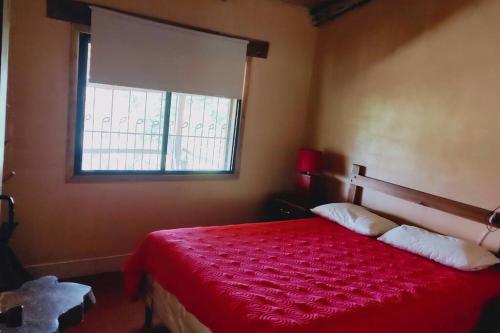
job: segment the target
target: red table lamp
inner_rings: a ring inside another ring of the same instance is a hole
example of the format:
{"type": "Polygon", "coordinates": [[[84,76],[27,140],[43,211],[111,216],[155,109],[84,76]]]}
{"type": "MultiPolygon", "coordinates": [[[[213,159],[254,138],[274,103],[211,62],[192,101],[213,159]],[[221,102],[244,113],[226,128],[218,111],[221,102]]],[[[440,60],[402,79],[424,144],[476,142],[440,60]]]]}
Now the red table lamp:
{"type": "Polygon", "coordinates": [[[308,149],[303,148],[299,150],[298,154],[297,163],[297,170],[298,174],[297,179],[297,183],[299,190],[310,193],[313,186],[313,181],[314,177],[318,176],[322,171],[322,152],[316,150],[308,149]]]}

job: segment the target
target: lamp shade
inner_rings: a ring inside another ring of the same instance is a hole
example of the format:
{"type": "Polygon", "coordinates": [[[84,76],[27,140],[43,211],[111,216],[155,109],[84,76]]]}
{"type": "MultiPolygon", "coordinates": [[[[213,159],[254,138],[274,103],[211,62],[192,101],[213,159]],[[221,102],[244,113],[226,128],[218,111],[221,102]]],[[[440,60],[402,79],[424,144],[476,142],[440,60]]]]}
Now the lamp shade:
{"type": "Polygon", "coordinates": [[[299,173],[320,173],[322,170],[322,152],[310,149],[300,149],[298,154],[297,163],[297,169],[299,173]]]}

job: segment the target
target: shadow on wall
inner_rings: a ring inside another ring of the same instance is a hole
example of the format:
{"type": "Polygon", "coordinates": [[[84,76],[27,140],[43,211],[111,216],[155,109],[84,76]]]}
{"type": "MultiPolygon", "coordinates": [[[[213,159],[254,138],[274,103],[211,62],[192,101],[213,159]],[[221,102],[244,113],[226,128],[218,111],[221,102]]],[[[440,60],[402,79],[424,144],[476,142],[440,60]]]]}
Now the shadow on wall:
{"type": "Polygon", "coordinates": [[[323,161],[324,165],[323,167],[325,174],[322,178],[321,184],[320,193],[322,193],[322,199],[326,202],[336,202],[343,201],[344,199],[341,194],[345,185],[344,184],[341,179],[333,176],[334,175],[346,175],[349,171],[346,167],[346,156],[328,150],[323,151],[323,161]]]}
{"type": "Polygon", "coordinates": [[[479,4],[484,0],[448,0],[444,1],[434,0],[376,0],[321,27],[316,52],[316,64],[311,82],[310,107],[311,111],[308,116],[306,132],[307,144],[315,146],[314,133],[317,127],[318,110],[321,109],[322,94],[326,93],[341,96],[343,90],[349,87],[348,82],[363,74],[378,62],[394,53],[426,32],[434,29],[455,14],[465,9],[479,4]],[[321,87],[325,81],[330,83],[335,82],[335,91],[322,91],[321,87]],[[334,52],[340,44],[344,50],[348,48],[349,52],[334,52]],[[335,38],[331,38],[331,31],[343,31],[335,34],[335,38]],[[334,62],[330,56],[334,53],[334,62]]]}

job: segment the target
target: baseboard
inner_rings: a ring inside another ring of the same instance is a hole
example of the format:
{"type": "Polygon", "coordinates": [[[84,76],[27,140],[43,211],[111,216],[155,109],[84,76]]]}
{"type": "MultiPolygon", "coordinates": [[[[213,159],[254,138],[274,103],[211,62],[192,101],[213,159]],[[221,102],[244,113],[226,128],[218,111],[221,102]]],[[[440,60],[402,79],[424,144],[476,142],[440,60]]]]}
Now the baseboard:
{"type": "Polygon", "coordinates": [[[74,260],[39,264],[26,266],[26,268],[33,276],[38,277],[48,275],[54,275],[60,278],[68,278],[91,275],[102,273],[120,271],[125,260],[131,254],[119,255],[93,258],[89,258],[74,260]]]}

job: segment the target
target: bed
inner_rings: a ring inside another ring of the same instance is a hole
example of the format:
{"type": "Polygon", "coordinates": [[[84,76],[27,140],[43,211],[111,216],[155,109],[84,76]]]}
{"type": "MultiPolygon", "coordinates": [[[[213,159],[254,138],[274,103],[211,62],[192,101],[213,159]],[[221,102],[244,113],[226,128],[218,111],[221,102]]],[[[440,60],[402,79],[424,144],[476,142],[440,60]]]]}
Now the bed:
{"type": "MultiPolygon", "coordinates": [[[[148,235],[125,265],[124,276],[126,293],[133,298],[143,297],[146,301],[148,318],[153,311],[173,333],[256,333],[278,333],[395,332],[471,332],[476,325],[485,305],[500,295],[500,270],[493,268],[477,272],[462,272],[388,245],[374,239],[355,233],[325,219],[318,217],[300,220],[156,231],[148,235]]],[[[359,198],[358,187],[355,183],[352,198],[359,198]]]]}

